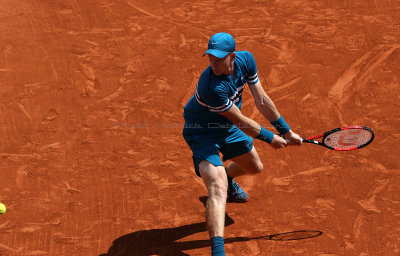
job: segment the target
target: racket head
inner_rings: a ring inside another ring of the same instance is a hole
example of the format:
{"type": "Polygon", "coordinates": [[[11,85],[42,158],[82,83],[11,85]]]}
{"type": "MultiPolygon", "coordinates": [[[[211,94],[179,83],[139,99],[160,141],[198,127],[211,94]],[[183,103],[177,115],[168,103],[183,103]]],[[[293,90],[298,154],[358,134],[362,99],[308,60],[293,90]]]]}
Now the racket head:
{"type": "Polygon", "coordinates": [[[373,141],[374,137],[374,132],[369,128],[364,126],[354,125],[353,126],[349,126],[337,128],[324,134],[322,140],[322,144],[326,147],[334,150],[341,151],[347,151],[359,149],[368,145],[373,141]]]}

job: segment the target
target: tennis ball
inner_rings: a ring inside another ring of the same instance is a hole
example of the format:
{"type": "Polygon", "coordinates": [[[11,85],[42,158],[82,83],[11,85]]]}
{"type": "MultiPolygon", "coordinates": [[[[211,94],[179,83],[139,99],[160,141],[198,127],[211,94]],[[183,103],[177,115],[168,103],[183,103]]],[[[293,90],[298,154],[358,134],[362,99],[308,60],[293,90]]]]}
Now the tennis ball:
{"type": "Polygon", "coordinates": [[[0,203],[0,214],[4,214],[6,211],[6,206],[4,204],[0,203]]]}

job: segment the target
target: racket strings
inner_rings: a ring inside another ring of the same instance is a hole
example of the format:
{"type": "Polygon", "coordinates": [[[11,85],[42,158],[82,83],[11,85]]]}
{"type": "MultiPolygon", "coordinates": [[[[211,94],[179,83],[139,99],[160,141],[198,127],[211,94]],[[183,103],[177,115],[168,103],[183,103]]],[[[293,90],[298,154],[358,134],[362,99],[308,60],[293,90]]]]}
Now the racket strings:
{"type": "Polygon", "coordinates": [[[363,146],[371,140],[373,136],[371,132],[367,130],[361,129],[343,129],[345,130],[340,130],[329,135],[325,138],[324,143],[329,146],[336,148],[340,148],[343,149],[363,146]]]}

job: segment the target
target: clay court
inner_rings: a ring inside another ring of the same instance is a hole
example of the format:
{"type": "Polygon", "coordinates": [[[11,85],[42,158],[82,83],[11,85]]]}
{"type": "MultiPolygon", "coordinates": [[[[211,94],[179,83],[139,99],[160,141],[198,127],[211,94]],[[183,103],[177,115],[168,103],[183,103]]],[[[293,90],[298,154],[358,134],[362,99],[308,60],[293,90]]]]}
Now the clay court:
{"type": "MultiPolygon", "coordinates": [[[[366,125],[375,131],[375,140],[365,148],[349,152],[336,152],[311,144],[277,150],[260,141],[254,142],[265,168],[261,175],[237,178],[251,198],[247,204],[228,204],[225,237],[227,255],[387,256],[400,254],[400,128],[400,0],[267,1],[263,0],[236,1],[130,0],[84,0],[20,1],[2,0],[0,6],[0,200],[7,206],[7,212],[0,216],[0,255],[86,255],[107,256],[126,255],[151,256],[210,255],[209,239],[204,220],[204,202],[207,192],[202,180],[195,175],[190,151],[181,134],[183,126],[183,107],[192,95],[199,75],[210,63],[203,57],[210,36],[217,32],[226,31],[235,37],[237,49],[251,51],[256,59],[261,82],[292,129],[305,138],[344,125],[366,125]]],[[[250,91],[246,85],[242,112],[268,128],[273,129],[256,109],[250,91]]]]}

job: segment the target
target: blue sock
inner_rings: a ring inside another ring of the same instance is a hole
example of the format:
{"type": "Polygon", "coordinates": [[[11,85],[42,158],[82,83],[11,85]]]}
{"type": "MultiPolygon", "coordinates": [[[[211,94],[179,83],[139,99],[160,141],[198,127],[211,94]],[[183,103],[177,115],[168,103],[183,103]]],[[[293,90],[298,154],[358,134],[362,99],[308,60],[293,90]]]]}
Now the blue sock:
{"type": "Polygon", "coordinates": [[[226,175],[227,173],[228,184],[232,184],[231,183],[233,179],[233,177],[230,177],[227,172],[227,167],[225,167],[226,175]]]}
{"type": "Polygon", "coordinates": [[[225,256],[224,244],[224,240],[223,237],[221,237],[217,236],[210,239],[212,252],[212,256],[225,256]]]}

